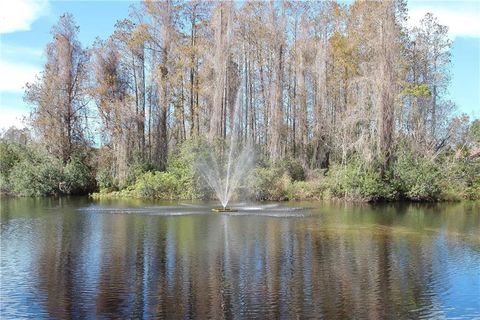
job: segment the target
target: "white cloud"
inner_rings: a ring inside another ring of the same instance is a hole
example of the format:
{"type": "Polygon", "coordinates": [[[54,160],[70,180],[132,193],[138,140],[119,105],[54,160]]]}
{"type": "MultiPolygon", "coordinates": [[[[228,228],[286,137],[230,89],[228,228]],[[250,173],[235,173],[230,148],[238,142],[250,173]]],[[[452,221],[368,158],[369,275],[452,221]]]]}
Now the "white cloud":
{"type": "Polygon", "coordinates": [[[47,14],[49,10],[49,5],[48,0],[4,0],[0,2],[0,34],[5,33],[9,33],[17,31],[26,31],[30,30],[32,23],[41,16],[47,14]]]}
{"type": "Polygon", "coordinates": [[[418,25],[420,21],[424,16],[428,12],[432,13],[437,17],[440,24],[445,25],[449,27],[449,34],[452,39],[456,37],[480,37],[480,4],[473,2],[459,2],[455,5],[449,2],[435,2],[435,6],[430,2],[428,6],[417,2],[414,2],[409,10],[410,19],[409,23],[411,26],[418,25]]]}
{"type": "Polygon", "coordinates": [[[25,123],[24,121],[25,117],[28,115],[28,112],[24,110],[18,110],[2,106],[1,109],[0,126],[0,130],[5,130],[13,126],[18,127],[16,128],[21,128],[25,127],[25,123]]]}
{"type": "Polygon", "coordinates": [[[12,59],[19,60],[23,59],[34,60],[41,60],[44,52],[41,48],[30,47],[28,46],[24,46],[2,42],[0,49],[0,59],[12,59]]]}
{"type": "Polygon", "coordinates": [[[39,73],[40,69],[36,66],[26,64],[9,62],[2,60],[0,62],[0,94],[3,92],[11,92],[15,93],[22,92],[24,87],[27,82],[31,82],[35,80],[35,75],[39,73]]]}

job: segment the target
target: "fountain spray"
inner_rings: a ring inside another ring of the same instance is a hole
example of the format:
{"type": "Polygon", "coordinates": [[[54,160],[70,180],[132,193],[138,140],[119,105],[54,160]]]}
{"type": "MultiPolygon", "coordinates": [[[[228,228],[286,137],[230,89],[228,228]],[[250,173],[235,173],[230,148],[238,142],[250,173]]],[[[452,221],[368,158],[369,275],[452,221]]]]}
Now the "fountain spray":
{"type": "Polygon", "coordinates": [[[212,148],[208,148],[207,152],[197,158],[196,165],[197,170],[203,177],[208,184],[215,192],[217,197],[221,201],[222,208],[214,209],[214,211],[234,211],[226,207],[233,193],[241,184],[247,176],[254,163],[254,156],[253,147],[251,141],[247,141],[245,144],[241,144],[240,137],[240,119],[239,112],[240,98],[243,96],[241,88],[237,94],[233,112],[233,120],[231,126],[227,157],[223,157],[212,148]]]}

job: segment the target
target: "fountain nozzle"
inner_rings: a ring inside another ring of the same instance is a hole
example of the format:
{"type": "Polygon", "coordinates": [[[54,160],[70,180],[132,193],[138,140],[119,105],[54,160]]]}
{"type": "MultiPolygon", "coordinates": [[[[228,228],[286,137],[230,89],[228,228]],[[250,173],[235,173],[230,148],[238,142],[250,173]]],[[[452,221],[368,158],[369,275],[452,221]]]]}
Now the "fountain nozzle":
{"type": "Polygon", "coordinates": [[[237,210],[231,208],[223,207],[221,208],[212,208],[212,211],[217,212],[237,212],[237,210]]]}

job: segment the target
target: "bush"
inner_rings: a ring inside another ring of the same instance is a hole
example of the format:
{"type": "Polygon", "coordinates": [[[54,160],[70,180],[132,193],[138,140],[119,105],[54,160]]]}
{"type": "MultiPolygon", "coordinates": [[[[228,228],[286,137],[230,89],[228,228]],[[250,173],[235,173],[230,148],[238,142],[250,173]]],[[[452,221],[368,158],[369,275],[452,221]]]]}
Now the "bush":
{"type": "Polygon", "coordinates": [[[80,154],[74,155],[70,161],[63,167],[62,161],[48,154],[43,150],[38,148],[35,144],[24,145],[2,141],[0,144],[0,185],[1,191],[22,196],[41,196],[63,194],[82,193],[86,193],[95,187],[95,182],[93,178],[94,167],[88,163],[88,158],[86,154],[80,154]]]}
{"type": "Polygon", "coordinates": [[[189,140],[184,142],[176,154],[170,156],[167,167],[167,172],[171,173],[176,179],[179,186],[179,193],[177,198],[184,199],[206,198],[209,192],[196,172],[193,166],[195,162],[195,149],[200,142],[193,140],[189,140]]]}
{"type": "MultiPolygon", "coordinates": [[[[456,158],[454,152],[444,153],[443,157],[433,161],[414,154],[407,145],[398,145],[395,154],[396,158],[392,160],[391,167],[382,174],[379,163],[366,163],[360,159],[349,159],[346,165],[332,164],[327,171],[317,169],[309,171],[307,181],[305,170],[297,160],[287,160],[271,163],[264,159],[259,159],[257,166],[249,175],[246,184],[239,187],[235,195],[246,196],[259,200],[312,200],[338,198],[361,201],[388,201],[400,199],[423,201],[470,199],[480,199],[480,163],[464,157],[456,158]]],[[[101,170],[97,172],[97,181],[102,189],[98,197],[132,197],[166,199],[209,199],[213,197],[213,192],[195,170],[196,157],[213,151],[204,140],[190,140],[185,142],[173,153],[169,155],[166,172],[147,171],[152,169],[140,164],[131,168],[136,178],[134,183],[128,185],[121,191],[111,192],[115,187],[108,173],[101,170]],[[106,193],[105,188],[111,188],[106,193]]],[[[65,175],[70,177],[69,170],[65,169],[65,175]]]]}
{"type": "Polygon", "coordinates": [[[289,176],[281,166],[273,166],[265,168],[260,167],[253,170],[251,177],[250,185],[252,186],[253,196],[256,200],[288,200],[288,188],[291,180],[289,176]]]}
{"type": "Polygon", "coordinates": [[[0,176],[8,178],[9,174],[11,170],[14,166],[20,159],[19,150],[13,145],[9,143],[5,142],[0,142],[0,176]]]}
{"type": "Polygon", "coordinates": [[[24,160],[17,164],[12,170],[10,174],[10,182],[12,186],[12,191],[17,194],[23,196],[36,196],[55,195],[60,192],[59,185],[62,179],[62,165],[58,160],[51,158],[43,158],[32,161],[24,160]]]}
{"type": "Polygon", "coordinates": [[[127,176],[125,181],[118,181],[119,188],[125,188],[134,184],[140,176],[147,172],[154,171],[154,166],[147,161],[143,159],[137,154],[135,154],[131,165],[128,166],[127,172],[127,176]]]}
{"type": "Polygon", "coordinates": [[[327,175],[323,184],[323,188],[330,195],[335,197],[346,198],[354,200],[368,201],[387,200],[395,199],[397,195],[393,187],[388,183],[382,179],[380,169],[374,165],[362,165],[355,161],[351,161],[347,166],[336,165],[332,166],[327,175]]]}
{"type": "Polygon", "coordinates": [[[133,188],[135,194],[139,197],[144,198],[167,199],[177,199],[180,188],[178,181],[175,176],[175,175],[169,172],[160,172],[148,172],[139,177],[136,182],[133,188]]]}
{"type": "Polygon", "coordinates": [[[470,200],[480,200],[480,179],[476,178],[478,179],[471,185],[466,187],[465,191],[464,192],[464,198],[470,200]]]}
{"type": "Polygon", "coordinates": [[[403,197],[415,201],[434,201],[439,199],[441,195],[442,176],[438,166],[432,161],[425,159],[420,159],[408,152],[404,152],[399,155],[397,160],[394,164],[394,180],[395,186],[403,197]]]}
{"type": "Polygon", "coordinates": [[[322,190],[321,185],[319,180],[315,180],[311,181],[293,181],[289,184],[287,192],[289,200],[320,200],[322,197],[322,190]]]}
{"type": "Polygon", "coordinates": [[[97,171],[95,179],[100,190],[107,191],[111,191],[115,190],[115,184],[112,176],[109,169],[105,168],[102,168],[97,171]]]}
{"type": "Polygon", "coordinates": [[[299,161],[294,159],[293,160],[289,159],[285,160],[283,160],[280,164],[288,174],[293,181],[304,181],[305,179],[305,172],[303,167],[299,161]]]}
{"type": "Polygon", "coordinates": [[[199,178],[196,174],[192,165],[194,162],[194,154],[193,149],[197,145],[197,141],[186,141],[178,150],[175,154],[171,154],[168,160],[167,171],[163,172],[157,171],[148,171],[138,175],[135,183],[131,189],[131,192],[121,192],[125,195],[131,195],[142,198],[171,199],[194,199],[202,196],[199,178]]]}
{"type": "Polygon", "coordinates": [[[129,177],[124,185],[118,186],[122,191],[114,192],[116,185],[107,168],[100,169],[97,173],[96,180],[100,188],[100,192],[92,195],[94,197],[105,198],[110,196],[113,197],[131,197],[146,198],[169,199],[195,199],[204,197],[210,192],[201,182],[193,167],[195,155],[195,148],[198,148],[201,141],[189,140],[183,143],[175,152],[170,154],[168,158],[167,168],[165,172],[155,171],[151,165],[143,161],[137,161],[131,167],[129,177]],[[134,179],[133,183],[130,181],[134,179]]]}
{"type": "MultiPolygon", "coordinates": [[[[480,162],[470,160],[466,157],[465,157],[450,163],[444,170],[445,174],[443,185],[442,184],[443,197],[452,200],[468,199],[469,200],[480,200],[480,162]]],[[[443,162],[448,163],[446,159],[443,162]]]]}
{"type": "Polygon", "coordinates": [[[20,160],[20,156],[18,148],[11,144],[6,142],[1,142],[0,145],[0,192],[10,192],[12,188],[10,181],[10,173],[13,168],[20,160]]]}
{"type": "Polygon", "coordinates": [[[93,176],[93,168],[88,164],[86,155],[75,155],[66,165],[64,168],[63,180],[60,186],[63,193],[70,194],[83,194],[87,193],[92,190],[95,186],[95,182],[93,176]]]}
{"type": "Polygon", "coordinates": [[[44,153],[40,152],[33,146],[28,146],[12,143],[2,142],[0,149],[1,184],[2,192],[9,192],[23,196],[37,196],[54,195],[60,193],[59,184],[63,178],[62,165],[60,161],[44,153]]]}

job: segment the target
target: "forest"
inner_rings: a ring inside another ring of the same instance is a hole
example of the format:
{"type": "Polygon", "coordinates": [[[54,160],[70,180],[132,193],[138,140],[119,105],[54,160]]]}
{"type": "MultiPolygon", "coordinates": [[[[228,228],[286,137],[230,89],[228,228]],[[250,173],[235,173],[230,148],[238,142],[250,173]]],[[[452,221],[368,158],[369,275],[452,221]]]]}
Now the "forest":
{"type": "Polygon", "coordinates": [[[96,198],[125,197],[168,199],[209,199],[212,194],[193,167],[196,151],[207,145],[225,145],[232,130],[235,111],[239,114],[241,142],[255,147],[255,167],[249,175],[242,195],[257,200],[345,199],[359,201],[451,201],[480,198],[480,121],[459,113],[454,101],[449,100],[449,93],[452,43],[446,26],[440,24],[434,15],[428,14],[413,28],[408,23],[407,3],[403,0],[356,1],[349,5],[328,1],[146,1],[133,6],[128,17],[116,23],[114,33],[106,39],[98,39],[92,44],[81,44],[78,38],[81,30],[70,13],[63,14],[51,30],[51,40],[45,47],[46,62],[36,81],[26,84],[24,100],[32,108],[26,129],[11,128],[2,133],[0,147],[0,187],[3,194],[26,196],[89,194],[96,198]]]}

